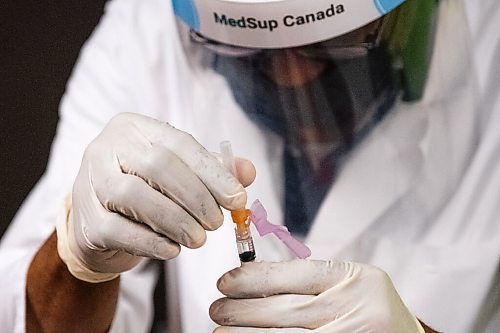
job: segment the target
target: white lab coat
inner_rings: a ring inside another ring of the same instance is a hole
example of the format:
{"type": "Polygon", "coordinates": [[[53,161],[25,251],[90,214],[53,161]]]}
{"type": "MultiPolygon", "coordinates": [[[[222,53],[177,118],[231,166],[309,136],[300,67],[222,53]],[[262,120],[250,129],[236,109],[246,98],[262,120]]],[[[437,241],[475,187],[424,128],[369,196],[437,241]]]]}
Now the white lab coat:
{"type": "MultiPolygon", "coordinates": [[[[455,12],[458,0],[443,1],[430,77],[424,100],[413,105],[398,105],[353,153],[323,203],[306,242],[317,259],[333,258],[359,261],[377,265],[388,272],[401,296],[412,312],[437,329],[449,332],[492,331],[499,326],[498,286],[494,289],[500,251],[500,64],[495,61],[500,55],[500,3],[495,0],[467,3],[468,22],[455,12]],[[471,29],[473,52],[463,41],[471,29]]],[[[114,114],[121,112],[137,112],[167,121],[192,134],[210,150],[217,150],[219,141],[232,140],[234,151],[253,160],[258,172],[257,180],[248,190],[250,200],[259,198],[265,205],[273,222],[282,223],[281,148],[280,139],[257,128],[238,107],[222,78],[212,72],[200,72],[193,78],[180,47],[169,0],[116,0],[109,3],[104,18],[83,50],[61,105],[61,117],[46,173],[28,198],[0,244],[0,332],[24,332],[24,277],[30,261],[37,249],[54,228],[55,218],[78,170],[83,150],[114,114]]],[[[213,300],[221,296],[215,288],[217,277],[238,265],[232,225],[228,221],[218,231],[210,232],[205,246],[196,250],[183,249],[175,263],[175,275],[183,333],[210,332],[214,325],[208,317],[208,307],[213,300]]],[[[151,293],[158,273],[146,261],[133,271],[123,274],[119,302],[111,332],[147,332],[152,316],[151,293]]],[[[259,260],[283,260],[289,258],[287,251],[273,239],[254,237],[259,260]]]]}

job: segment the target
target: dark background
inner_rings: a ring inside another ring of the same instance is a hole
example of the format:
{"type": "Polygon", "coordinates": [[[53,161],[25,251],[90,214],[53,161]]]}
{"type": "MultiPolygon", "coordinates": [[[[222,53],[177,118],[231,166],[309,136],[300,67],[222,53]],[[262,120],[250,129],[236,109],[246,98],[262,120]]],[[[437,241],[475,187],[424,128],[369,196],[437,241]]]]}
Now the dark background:
{"type": "Polygon", "coordinates": [[[50,1],[0,0],[0,93],[1,155],[0,212],[0,238],[22,202],[45,169],[52,139],[56,129],[58,104],[65,88],[66,83],[83,42],[87,39],[101,16],[105,1],[60,0],[50,1]]]}

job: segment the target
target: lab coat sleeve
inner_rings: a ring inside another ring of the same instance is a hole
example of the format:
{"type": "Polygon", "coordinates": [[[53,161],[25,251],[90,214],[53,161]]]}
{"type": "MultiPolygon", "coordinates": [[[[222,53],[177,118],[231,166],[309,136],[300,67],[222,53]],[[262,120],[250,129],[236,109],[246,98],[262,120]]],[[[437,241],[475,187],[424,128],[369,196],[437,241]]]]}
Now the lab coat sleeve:
{"type": "MultiPolygon", "coordinates": [[[[111,117],[120,112],[141,112],[134,109],[133,97],[134,87],[137,83],[129,60],[130,48],[134,47],[134,43],[129,42],[130,34],[126,34],[134,19],[134,7],[139,1],[120,0],[108,3],[103,18],[83,49],[68,85],[67,90],[62,100],[59,114],[60,118],[55,139],[52,145],[48,165],[45,173],[22,206],[0,243],[0,332],[25,332],[25,289],[26,275],[30,262],[38,249],[54,229],[56,217],[63,204],[63,198],[71,191],[73,182],[79,168],[84,149],[88,144],[101,130],[111,117]]],[[[152,296],[157,276],[157,266],[146,260],[135,269],[122,275],[118,306],[111,332],[144,332],[149,330],[152,317],[152,296]]]]}

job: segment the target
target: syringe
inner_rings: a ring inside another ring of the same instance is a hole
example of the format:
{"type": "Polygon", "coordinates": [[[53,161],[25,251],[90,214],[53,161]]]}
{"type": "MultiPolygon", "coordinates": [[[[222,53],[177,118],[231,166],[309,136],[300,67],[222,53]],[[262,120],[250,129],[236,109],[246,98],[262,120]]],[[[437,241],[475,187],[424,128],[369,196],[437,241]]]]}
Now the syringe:
{"type": "MultiPolygon", "coordinates": [[[[250,230],[250,211],[244,207],[243,209],[231,211],[231,215],[232,219],[235,224],[235,231],[238,253],[241,262],[245,262],[254,261],[256,256],[253,241],[250,230]]],[[[229,141],[224,141],[220,143],[221,154],[224,166],[237,178],[237,172],[234,157],[232,151],[231,145],[229,141]]]]}

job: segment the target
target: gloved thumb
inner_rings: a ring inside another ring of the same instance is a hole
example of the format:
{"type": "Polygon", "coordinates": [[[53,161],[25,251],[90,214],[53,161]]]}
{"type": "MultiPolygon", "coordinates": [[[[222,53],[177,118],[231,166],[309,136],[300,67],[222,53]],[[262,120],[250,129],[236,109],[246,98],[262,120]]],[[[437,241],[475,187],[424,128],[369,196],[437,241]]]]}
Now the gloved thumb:
{"type": "Polygon", "coordinates": [[[245,187],[246,187],[252,184],[256,177],[256,171],[255,167],[252,162],[246,159],[242,158],[235,158],[235,162],[237,173],[237,177],[240,183],[245,187]]]}
{"type": "MultiPolygon", "coordinates": [[[[256,177],[256,170],[254,164],[249,160],[244,158],[238,157],[234,157],[234,161],[236,169],[236,176],[239,182],[245,187],[247,187],[252,184],[256,177]]],[[[222,154],[217,152],[211,152],[212,155],[216,157],[221,164],[225,164],[223,162],[222,154]]]]}

